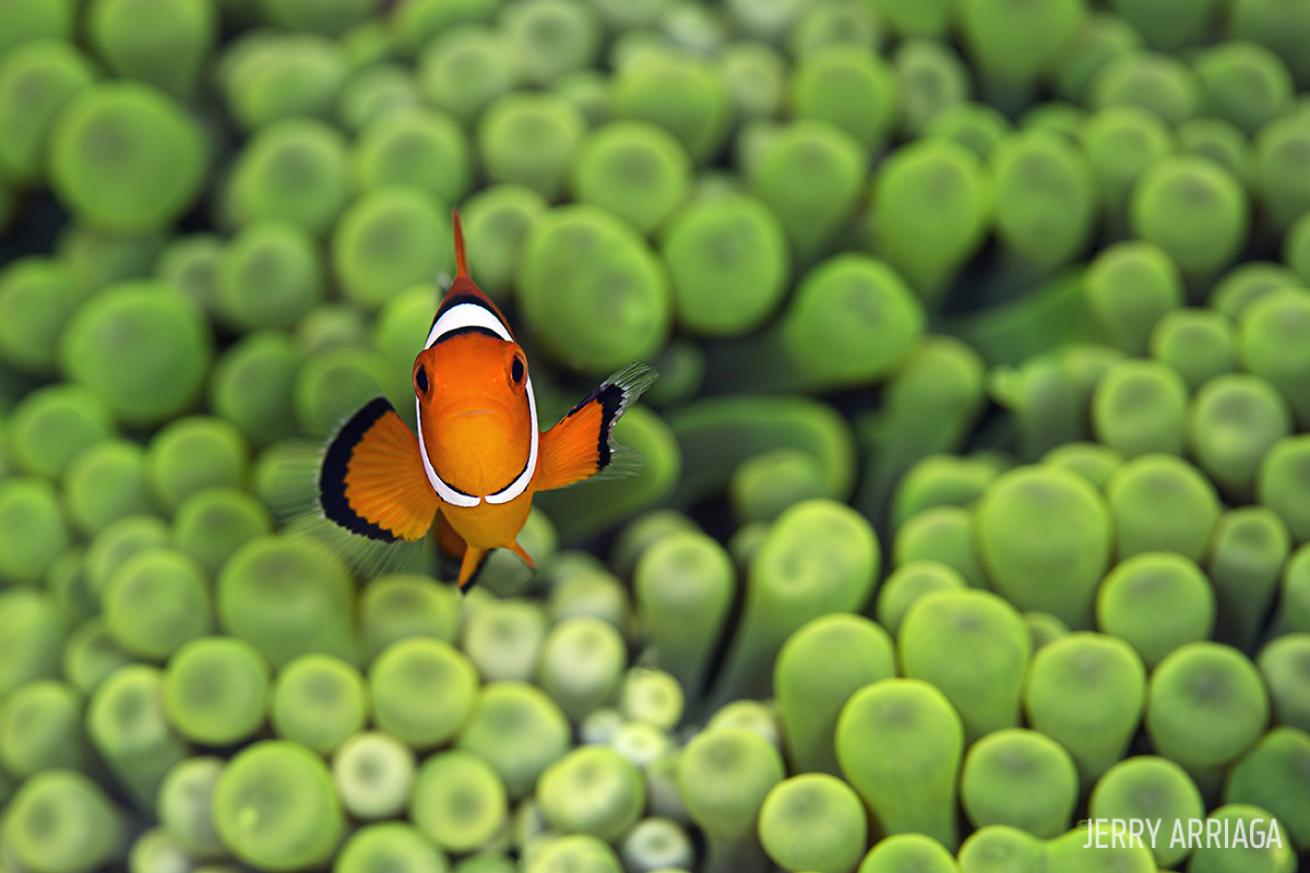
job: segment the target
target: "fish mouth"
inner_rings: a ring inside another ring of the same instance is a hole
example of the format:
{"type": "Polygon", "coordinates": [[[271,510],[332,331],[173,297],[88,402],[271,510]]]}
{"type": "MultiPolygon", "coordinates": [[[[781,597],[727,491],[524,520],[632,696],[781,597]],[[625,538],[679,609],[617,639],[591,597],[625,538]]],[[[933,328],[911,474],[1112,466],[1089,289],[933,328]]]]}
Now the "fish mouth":
{"type": "Polygon", "coordinates": [[[463,409],[452,413],[452,417],[458,418],[463,417],[471,417],[501,414],[502,411],[491,407],[474,407],[463,409]]]}

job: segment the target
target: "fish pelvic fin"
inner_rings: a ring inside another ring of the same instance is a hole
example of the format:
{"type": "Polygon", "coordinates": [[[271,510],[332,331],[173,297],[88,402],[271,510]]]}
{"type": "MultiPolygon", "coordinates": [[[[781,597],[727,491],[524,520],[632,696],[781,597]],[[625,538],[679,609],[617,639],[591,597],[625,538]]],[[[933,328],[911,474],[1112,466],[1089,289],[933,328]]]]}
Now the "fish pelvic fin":
{"type": "Polygon", "coordinates": [[[437,520],[432,529],[437,551],[437,559],[436,576],[443,580],[461,580],[460,589],[466,592],[477,583],[486,564],[486,559],[490,553],[488,549],[475,557],[475,565],[467,577],[462,577],[463,563],[470,549],[463,537],[455,530],[446,516],[438,511],[437,520]]]}
{"type": "Polygon", "coordinates": [[[466,592],[472,587],[489,551],[487,550],[471,546],[467,546],[460,564],[458,583],[461,592],[466,592]]]}
{"type": "Polygon", "coordinates": [[[530,570],[536,570],[536,565],[534,560],[526,551],[520,543],[515,540],[508,548],[517,555],[530,570]]]}
{"type": "Polygon", "coordinates": [[[605,470],[615,458],[616,446],[613,440],[613,429],[619,419],[658,377],[657,371],[645,363],[634,363],[622,369],[607,379],[543,435],[540,442],[540,458],[536,486],[537,490],[551,490],[565,487],[592,477],[605,470]]]}
{"type": "Polygon", "coordinates": [[[346,421],[329,442],[319,473],[318,490],[319,504],[326,518],[353,534],[385,542],[420,540],[429,531],[438,508],[439,499],[429,484],[424,473],[417,439],[385,398],[379,397],[368,402],[346,421]]]}

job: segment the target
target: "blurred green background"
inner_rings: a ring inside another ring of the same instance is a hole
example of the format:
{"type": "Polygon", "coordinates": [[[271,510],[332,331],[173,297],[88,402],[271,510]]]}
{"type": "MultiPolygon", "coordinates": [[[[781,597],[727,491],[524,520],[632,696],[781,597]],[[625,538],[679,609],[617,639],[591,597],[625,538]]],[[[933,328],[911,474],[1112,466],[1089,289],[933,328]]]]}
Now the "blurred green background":
{"type": "Polygon", "coordinates": [[[1295,873],[1310,847],[1310,108],[1309,0],[0,0],[0,872],[224,873],[318,869],[342,873],[763,873],[1295,873]],[[463,213],[474,277],[508,313],[530,355],[543,421],[551,421],[614,369],[648,359],[663,377],[619,426],[619,439],[644,455],[641,474],[542,496],[522,535],[541,572],[496,553],[476,591],[460,598],[423,548],[356,557],[295,514],[313,497],[312,448],[379,389],[409,416],[409,371],[452,263],[450,211],[463,213]],[[1160,819],[1165,835],[1155,847],[1083,850],[1085,817],[1160,819]],[[1177,847],[1166,838],[1177,820],[1204,819],[1250,833],[1250,848],[1177,847]]]}

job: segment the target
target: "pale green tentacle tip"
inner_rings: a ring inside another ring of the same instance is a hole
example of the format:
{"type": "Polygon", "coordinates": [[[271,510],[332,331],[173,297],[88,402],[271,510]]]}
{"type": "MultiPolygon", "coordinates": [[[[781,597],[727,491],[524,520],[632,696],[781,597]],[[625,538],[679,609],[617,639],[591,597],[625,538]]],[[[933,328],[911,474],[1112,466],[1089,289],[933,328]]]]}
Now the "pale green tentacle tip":
{"type": "Polygon", "coordinates": [[[845,782],[825,774],[803,774],[777,784],[765,798],[759,814],[758,830],[761,843],[769,857],[786,869],[810,869],[826,873],[850,873],[859,861],[867,842],[867,816],[859,797],[845,782]]]}
{"type": "Polygon", "coordinates": [[[25,782],[8,802],[3,830],[6,854],[11,853],[22,868],[53,873],[86,873],[99,868],[117,855],[123,836],[119,812],[99,787],[83,774],[64,770],[52,770],[38,774],[25,782]]]}
{"type": "Polygon", "coordinates": [[[662,730],[672,730],[682,719],[684,699],[683,689],[675,677],[665,671],[649,668],[632,668],[625,677],[620,689],[620,710],[626,718],[647,723],[662,730]]]}
{"type": "Polygon", "coordinates": [[[898,634],[903,621],[913,605],[924,596],[938,591],[951,590],[962,590],[969,585],[958,572],[945,564],[935,561],[924,560],[910,562],[899,567],[886,580],[878,593],[876,611],[877,621],[893,635],[898,634]]]}
{"type": "Polygon", "coordinates": [[[645,784],[643,775],[634,764],[613,749],[602,746],[586,746],[571,752],[549,767],[542,775],[537,788],[537,798],[543,816],[554,829],[562,833],[587,834],[611,841],[628,830],[638,819],[645,805],[645,784]]]}
{"type": "Polygon", "coordinates": [[[1269,690],[1274,716],[1277,723],[1310,731],[1310,670],[1306,670],[1305,665],[1310,665],[1310,624],[1303,631],[1284,635],[1267,644],[1259,654],[1257,662],[1269,690]]]}
{"type": "Polygon", "coordinates": [[[1298,851],[1310,850],[1310,824],[1306,821],[1310,809],[1310,784],[1302,777],[1310,762],[1310,733],[1291,727],[1276,727],[1228,771],[1223,800],[1229,803],[1246,803],[1269,810],[1286,826],[1285,842],[1298,851]]]}
{"type": "Polygon", "coordinates": [[[320,758],[304,747],[285,741],[265,740],[244,748],[224,769],[215,789],[213,818],[221,840],[237,859],[253,866],[277,869],[292,869],[325,863],[333,855],[346,823],[327,768],[320,758]]]}
{"type": "Polygon", "coordinates": [[[506,790],[499,776],[481,757],[461,750],[448,750],[426,759],[417,774],[409,804],[410,819],[435,845],[453,853],[466,853],[489,844],[507,824],[509,812],[506,790]]]}
{"type": "Polygon", "coordinates": [[[415,775],[415,754],[400,741],[384,733],[361,733],[344,742],[332,757],[333,782],[344,808],[355,818],[366,820],[393,816],[405,809],[409,802],[415,775]]]}
{"type": "Polygon", "coordinates": [[[1244,830],[1249,848],[1240,851],[1239,860],[1233,858],[1234,850],[1221,842],[1216,846],[1201,845],[1187,864],[1187,873],[1241,873],[1293,873],[1298,867],[1295,849],[1288,839],[1288,829],[1268,811],[1257,806],[1231,803],[1214,810],[1208,815],[1207,824],[1218,823],[1222,831],[1231,834],[1238,828],[1244,830]],[[1278,837],[1277,843],[1272,839],[1276,829],[1278,837]]]}
{"type": "Polygon", "coordinates": [[[712,839],[734,841],[752,833],[760,806],[769,790],[784,778],[784,766],[777,748],[754,732],[732,727],[712,727],[694,737],[687,745],[678,759],[677,782],[681,796],[691,817],[712,839]]]}
{"type": "Polygon", "coordinates": [[[623,873],[624,867],[611,847],[598,838],[584,835],[573,835],[551,838],[530,854],[522,867],[525,873],[572,873],[572,871],[585,870],[589,873],[623,873]]]}
{"type": "Polygon", "coordinates": [[[1078,792],[1078,775],[1073,759],[1057,742],[1035,731],[1010,729],[988,734],[971,748],[964,762],[961,784],[962,805],[971,821],[979,827],[991,824],[1011,825],[1043,838],[1055,837],[1069,827],[1078,792]]]}
{"type": "Polygon", "coordinates": [[[156,813],[161,826],[194,858],[218,858],[224,856],[225,851],[214,825],[212,812],[214,792],[225,765],[222,759],[215,757],[193,757],[181,761],[169,771],[160,787],[156,809],[156,813]]]}
{"type": "Polygon", "coordinates": [[[654,817],[644,819],[632,828],[620,843],[620,853],[627,867],[640,873],[655,873],[660,870],[670,870],[678,868],[691,868],[694,863],[694,846],[689,836],[680,824],[670,819],[654,817]]]}
{"type": "Polygon", "coordinates": [[[1041,870],[1046,847],[1041,840],[1024,831],[1005,825],[989,825],[978,829],[962,844],[958,856],[959,867],[962,873],[1037,873],[1041,870]]]}
{"type": "Polygon", "coordinates": [[[1255,666],[1236,649],[1210,642],[1193,642],[1171,652],[1155,669],[1151,676],[1145,724],[1156,750],[1182,765],[1199,778],[1211,775],[1215,768],[1225,766],[1247,751],[1263,733],[1269,714],[1268,693],[1255,666]]]}
{"type": "MultiPolygon", "coordinates": [[[[960,868],[950,853],[936,839],[920,834],[896,834],[880,840],[865,856],[856,873],[960,873],[960,868]]],[[[1006,873],[1021,873],[1017,870],[1006,873]]]]}

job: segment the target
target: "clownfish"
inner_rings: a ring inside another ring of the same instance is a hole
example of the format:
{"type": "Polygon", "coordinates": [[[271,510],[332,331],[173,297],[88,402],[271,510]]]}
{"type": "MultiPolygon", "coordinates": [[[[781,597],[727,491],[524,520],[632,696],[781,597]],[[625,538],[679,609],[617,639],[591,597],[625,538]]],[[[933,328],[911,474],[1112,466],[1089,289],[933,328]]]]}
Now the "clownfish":
{"type": "Polygon", "coordinates": [[[532,569],[534,563],[517,541],[536,492],[562,488],[595,476],[609,465],[616,449],[611,437],[615,424],[657,376],[647,364],[632,364],[610,377],[545,432],[540,431],[528,360],[501,311],[474,282],[469,274],[458,210],[453,215],[457,274],[437,309],[411,372],[418,433],[412,432],[385,397],[374,398],[349,417],[330,440],[318,475],[318,501],[324,517],[351,533],[382,542],[419,541],[433,530],[440,553],[459,562],[458,587],[466,591],[490,549],[510,548],[532,569]]]}

